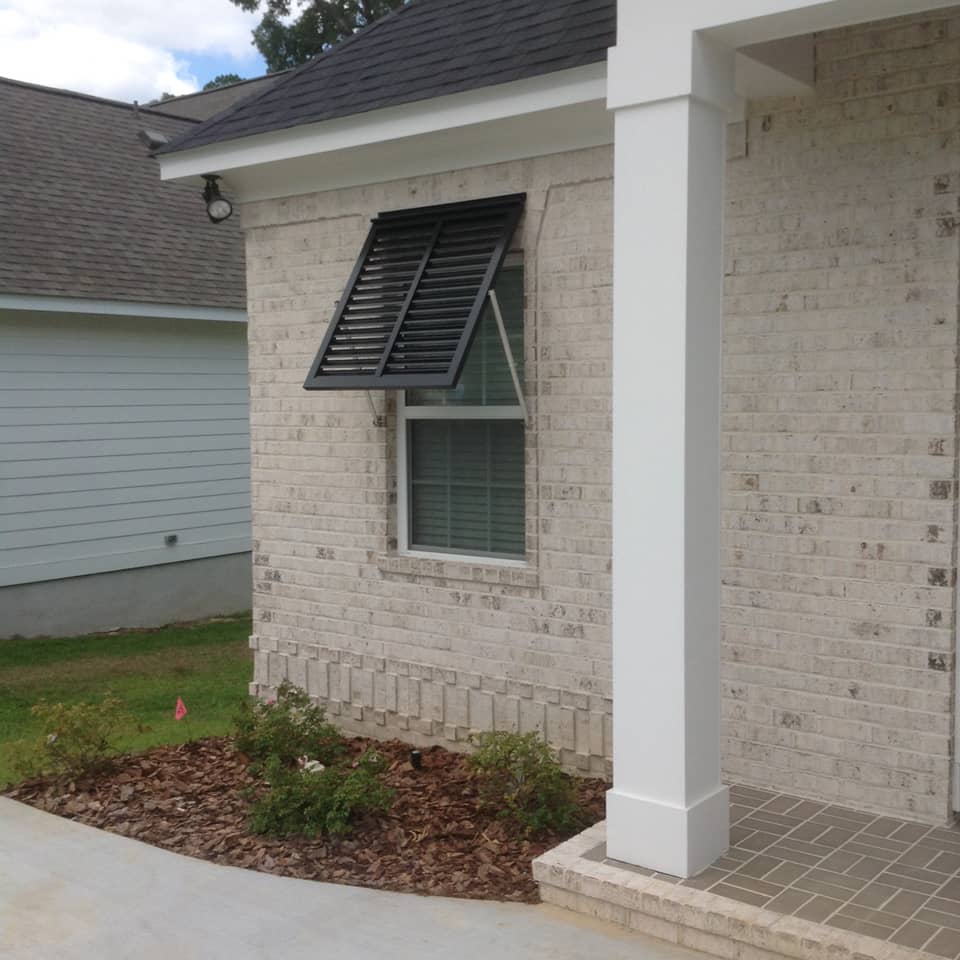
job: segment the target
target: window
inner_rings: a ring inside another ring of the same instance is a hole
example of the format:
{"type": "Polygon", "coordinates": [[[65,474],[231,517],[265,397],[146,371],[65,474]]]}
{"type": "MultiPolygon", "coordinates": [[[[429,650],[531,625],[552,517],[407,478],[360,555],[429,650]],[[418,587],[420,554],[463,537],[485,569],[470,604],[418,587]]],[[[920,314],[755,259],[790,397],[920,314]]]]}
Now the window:
{"type": "MultiPolygon", "coordinates": [[[[483,311],[458,384],[451,390],[417,389],[401,392],[398,399],[398,487],[399,544],[401,551],[453,554],[518,561],[525,558],[524,418],[494,313],[488,301],[483,311]]],[[[522,384],[523,340],[523,276],[521,266],[508,260],[494,284],[514,362],[522,384]]]]}
{"type": "Polygon", "coordinates": [[[525,195],[517,194],[479,200],[382,213],[376,216],[305,382],[304,389],[398,389],[399,548],[403,551],[495,558],[508,562],[523,562],[525,554],[524,434],[526,413],[521,391],[523,343],[523,278],[520,263],[509,263],[506,253],[523,212],[525,195]],[[494,289],[502,312],[503,332],[488,297],[494,289]]]}

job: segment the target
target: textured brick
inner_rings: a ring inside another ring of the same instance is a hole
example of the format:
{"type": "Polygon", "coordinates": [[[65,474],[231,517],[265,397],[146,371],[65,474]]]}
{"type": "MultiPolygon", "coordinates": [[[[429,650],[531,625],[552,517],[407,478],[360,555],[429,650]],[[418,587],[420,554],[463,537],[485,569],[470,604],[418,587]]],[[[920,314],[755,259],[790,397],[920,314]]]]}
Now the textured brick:
{"type": "Polygon", "coordinates": [[[954,510],[958,241],[951,221],[957,208],[960,49],[946,37],[960,25],[957,9],[830,32],[817,37],[816,97],[750,104],[746,150],[728,164],[724,394],[723,635],[724,769],[733,780],[935,822],[948,818],[955,565],[954,510]]]}
{"type": "MultiPolygon", "coordinates": [[[[571,767],[606,773],[611,755],[610,552],[612,155],[607,147],[246,206],[254,530],[260,564],[255,593],[256,689],[265,693],[298,658],[308,658],[308,689],[327,703],[370,705],[369,670],[374,708],[353,721],[346,705],[337,720],[360,731],[460,743],[477,725],[541,729],[571,767]],[[396,434],[394,397],[377,393],[377,424],[362,392],[304,393],[301,383],[374,215],[386,209],[527,191],[527,211],[516,240],[526,265],[525,388],[531,414],[526,456],[528,565],[525,569],[396,555],[396,434]]],[[[723,766],[728,778],[765,788],[930,822],[948,819],[955,619],[957,472],[956,378],[960,163],[960,17],[954,8],[882,24],[849,27],[816,37],[817,89],[814,97],[753,103],[731,139],[727,179],[723,421],[723,766]]]]}
{"type": "Polygon", "coordinates": [[[460,743],[470,728],[542,729],[546,726],[546,703],[564,703],[568,717],[556,729],[555,746],[579,750],[593,774],[608,771],[609,743],[597,732],[610,708],[610,314],[612,227],[612,151],[603,148],[449,174],[247,205],[254,523],[257,552],[269,577],[258,579],[254,614],[258,639],[257,682],[264,691],[273,676],[265,652],[283,650],[290,675],[302,676],[298,660],[308,656],[307,687],[319,700],[345,705],[336,719],[345,727],[386,735],[401,732],[460,743]],[[396,555],[396,432],[394,396],[380,393],[373,398],[386,420],[376,426],[363,393],[305,393],[301,383],[363,241],[370,217],[383,209],[526,191],[526,214],[514,246],[523,252],[526,285],[525,381],[531,416],[526,456],[528,567],[522,569],[396,555]]]}

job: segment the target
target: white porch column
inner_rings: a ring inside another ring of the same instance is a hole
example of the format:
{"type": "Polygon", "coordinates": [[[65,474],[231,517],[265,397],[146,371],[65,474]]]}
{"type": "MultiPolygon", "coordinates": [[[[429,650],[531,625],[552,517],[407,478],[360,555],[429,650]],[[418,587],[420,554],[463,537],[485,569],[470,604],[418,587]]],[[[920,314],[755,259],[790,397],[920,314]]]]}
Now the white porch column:
{"type": "Polygon", "coordinates": [[[733,53],[685,32],[685,36],[645,38],[645,51],[620,46],[611,52],[609,101],[615,112],[615,231],[613,321],[613,669],[614,785],[607,798],[607,856],[674,875],[691,876],[706,867],[728,847],[728,795],[720,780],[719,593],[719,422],[722,292],[722,199],[725,156],[726,105],[733,101],[733,53]]]}

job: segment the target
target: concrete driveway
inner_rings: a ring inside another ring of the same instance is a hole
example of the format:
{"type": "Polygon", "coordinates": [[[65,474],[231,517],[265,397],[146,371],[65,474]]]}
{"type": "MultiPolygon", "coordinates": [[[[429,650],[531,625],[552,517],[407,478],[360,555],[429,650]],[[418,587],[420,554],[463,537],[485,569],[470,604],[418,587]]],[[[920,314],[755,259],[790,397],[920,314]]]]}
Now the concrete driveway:
{"type": "Polygon", "coordinates": [[[151,960],[244,960],[248,958],[365,960],[372,957],[393,960],[523,960],[535,958],[558,960],[698,960],[701,955],[548,907],[422,897],[277,877],[195,860],[46,814],[0,797],[0,956],[5,960],[151,960]]]}

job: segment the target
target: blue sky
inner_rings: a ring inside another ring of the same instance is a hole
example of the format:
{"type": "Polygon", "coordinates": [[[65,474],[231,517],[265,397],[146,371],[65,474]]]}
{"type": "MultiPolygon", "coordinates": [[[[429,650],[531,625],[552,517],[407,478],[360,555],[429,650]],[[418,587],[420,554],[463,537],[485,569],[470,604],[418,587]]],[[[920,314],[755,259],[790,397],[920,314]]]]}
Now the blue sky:
{"type": "Polygon", "coordinates": [[[0,0],[0,76],[118,99],[146,102],[165,92],[180,95],[199,90],[205,82],[222,73],[236,73],[245,78],[264,74],[264,63],[251,42],[251,32],[260,17],[241,10],[228,0],[0,0]]]}
{"type": "Polygon", "coordinates": [[[221,53],[215,54],[191,54],[185,51],[174,51],[176,56],[184,61],[188,66],[189,73],[196,78],[201,88],[208,81],[221,74],[235,73],[245,78],[249,78],[266,74],[266,65],[255,48],[251,46],[252,58],[240,60],[221,53]]]}

